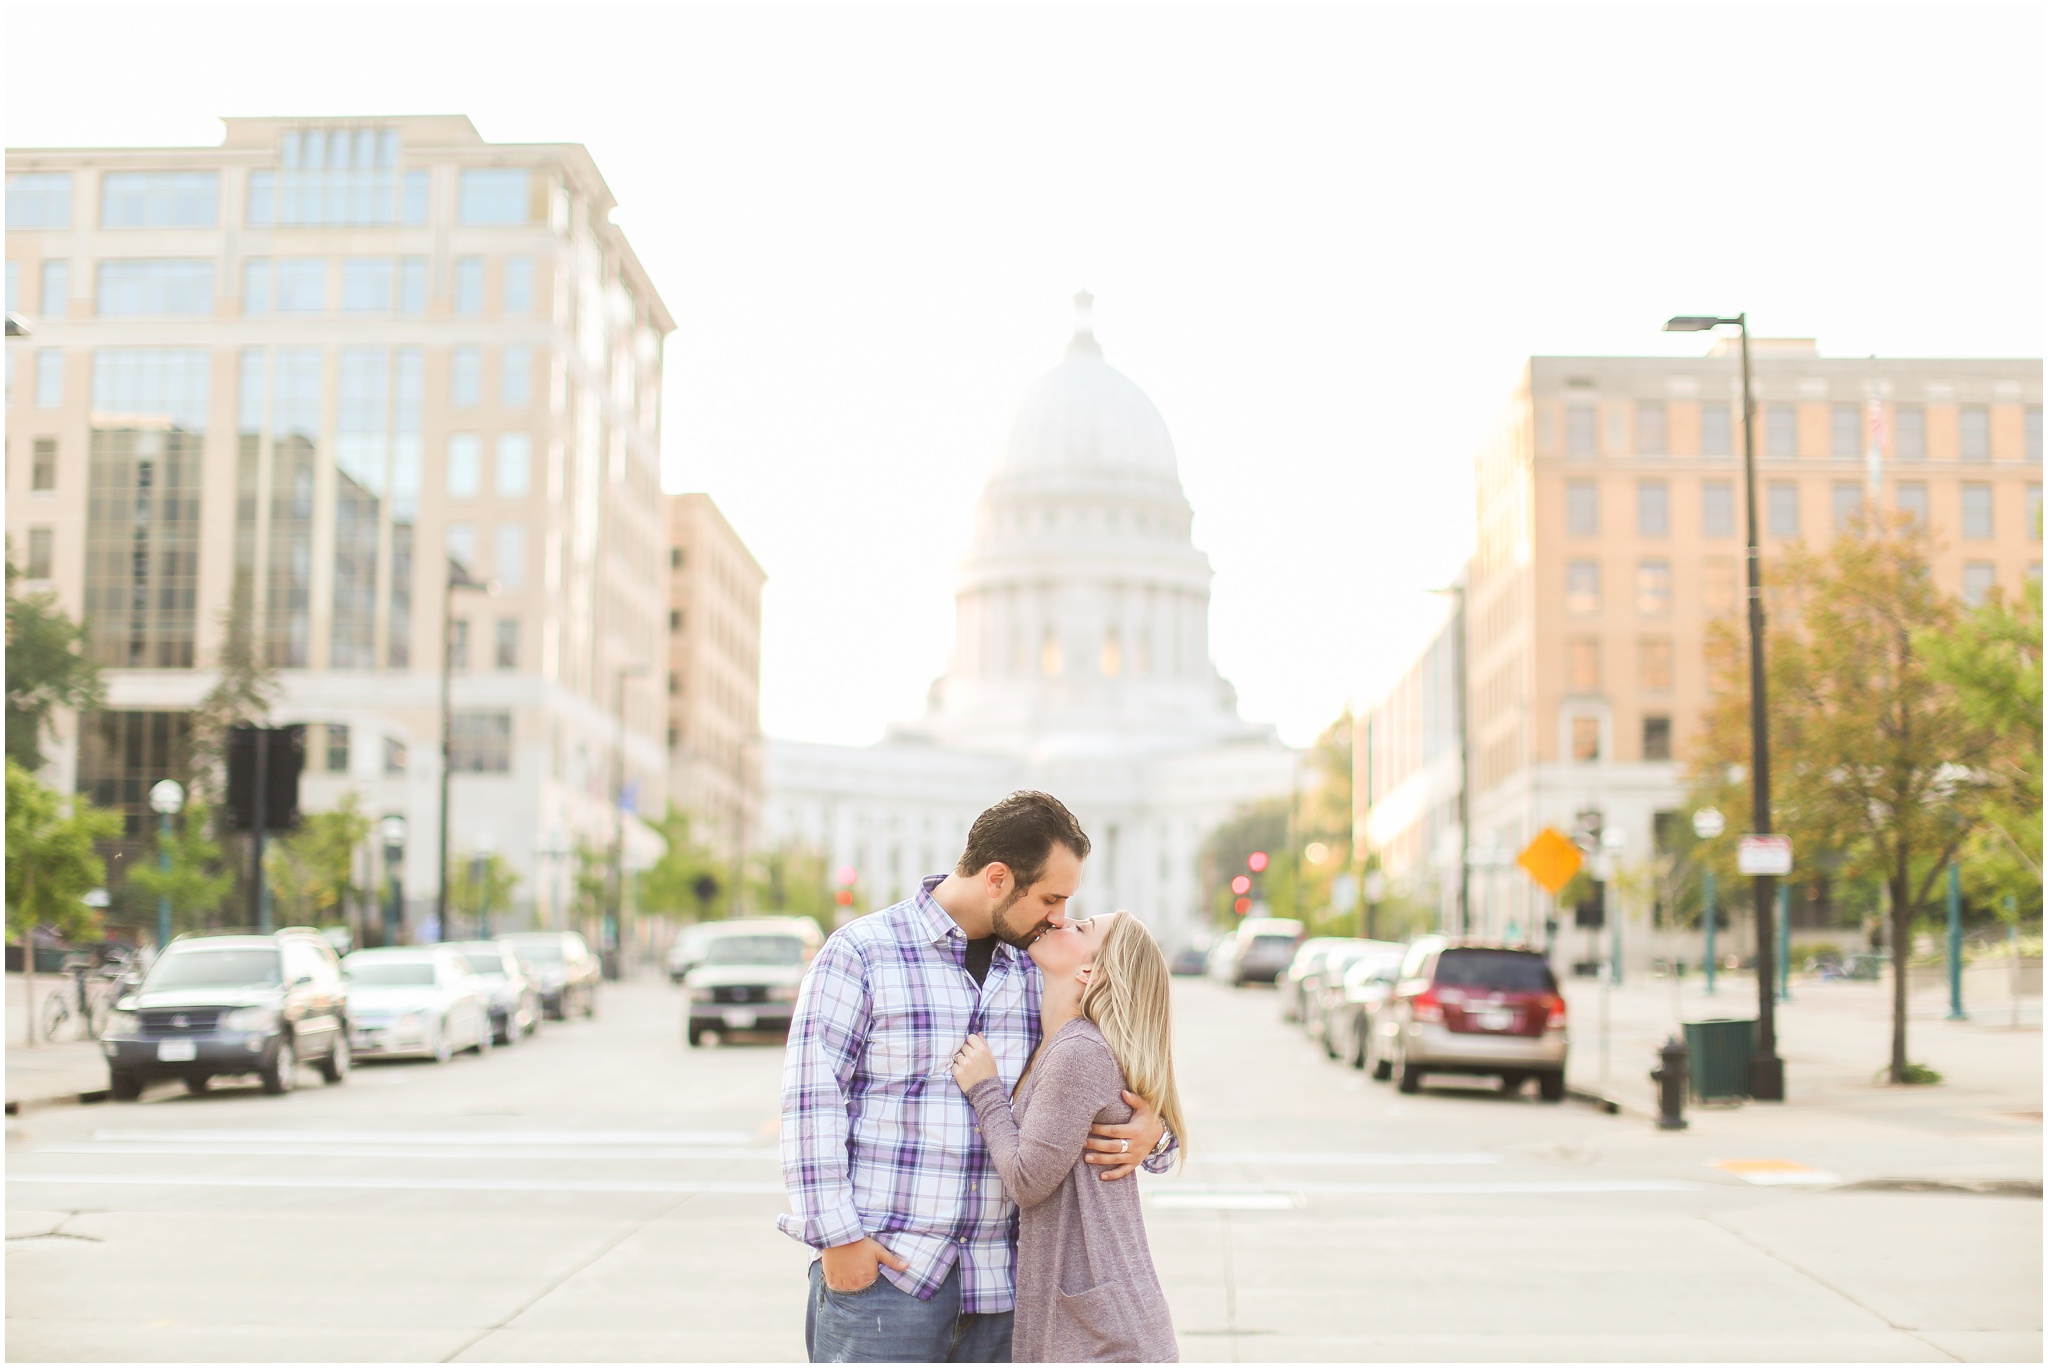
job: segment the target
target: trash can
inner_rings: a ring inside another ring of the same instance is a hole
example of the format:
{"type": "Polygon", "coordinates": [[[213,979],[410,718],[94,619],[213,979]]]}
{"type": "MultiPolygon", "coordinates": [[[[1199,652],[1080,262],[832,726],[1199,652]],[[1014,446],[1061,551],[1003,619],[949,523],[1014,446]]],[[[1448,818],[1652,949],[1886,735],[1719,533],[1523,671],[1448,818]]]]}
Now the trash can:
{"type": "Polygon", "coordinates": [[[1751,1095],[1750,1085],[1755,1023],[1754,1019],[1715,1019],[1684,1023],[1683,1027],[1690,1056],[1691,1093],[1695,1101],[1704,1102],[1745,1099],[1751,1095]]]}

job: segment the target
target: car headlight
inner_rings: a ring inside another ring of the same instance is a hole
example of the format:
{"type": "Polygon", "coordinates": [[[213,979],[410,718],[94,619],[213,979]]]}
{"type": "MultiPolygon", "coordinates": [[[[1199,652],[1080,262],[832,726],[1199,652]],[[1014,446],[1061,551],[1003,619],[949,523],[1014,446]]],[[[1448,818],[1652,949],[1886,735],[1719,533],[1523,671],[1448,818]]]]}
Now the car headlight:
{"type": "Polygon", "coordinates": [[[263,1006],[250,1006],[227,1013],[221,1020],[222,1029],[235,1032],[268,1030],[275,1025],[278,1015],[274,1008],[263,1006]]]}
{"type": "Polygon", "coordinates": [[[696,1002],[712,1002],[715,997],[715,990],[707,986],[691,987],[690,993],[692,1000],[696,1002]]]}
{"type": "Polygon", "coordinates": [[[427,1015],[424,1011],[417,1010],[404,1013],[397,1020],[397,1025],[402,1028],[417,1028],[423,1024],[427,1015]]]}
{"type": "Polygon", "coordinates": [[[103,1039],[133,1038],[139,1031],[139,1013],[135,1008],[116,1005],[109,1014],[108,1021],[103,1033],[103,1039]]]}

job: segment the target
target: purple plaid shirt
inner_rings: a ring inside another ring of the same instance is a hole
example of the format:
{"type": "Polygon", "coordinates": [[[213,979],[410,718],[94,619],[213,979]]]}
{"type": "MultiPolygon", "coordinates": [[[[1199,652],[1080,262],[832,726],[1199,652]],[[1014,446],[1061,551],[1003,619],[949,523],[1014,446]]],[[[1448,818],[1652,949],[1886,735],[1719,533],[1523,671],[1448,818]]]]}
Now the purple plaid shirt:
{"type": "Polygon", "coordinates": [[[999,942],[982,986],[965,970],[966,936],[931,894],[944,876],[929,876],[914,897],[856,920],[831,935],[802,982],[783,1069],[781,1163],[793,1210],[777,1219],[781,1231],[817,1249],[872,1236],[910,1265],[905,1273],[882,1266],[881,1274],[906,1293],[928,1300],[959,1264],[963,1313],[989,1313],[1014,1309],[1017,1212],[987,1156],[974,1109],[951,1077],[951,1056],[970,1033],[987,1039],[1006,1091],[1013,1090],[1039,1040],[1040,974],[1027,955],[999,942]]]}

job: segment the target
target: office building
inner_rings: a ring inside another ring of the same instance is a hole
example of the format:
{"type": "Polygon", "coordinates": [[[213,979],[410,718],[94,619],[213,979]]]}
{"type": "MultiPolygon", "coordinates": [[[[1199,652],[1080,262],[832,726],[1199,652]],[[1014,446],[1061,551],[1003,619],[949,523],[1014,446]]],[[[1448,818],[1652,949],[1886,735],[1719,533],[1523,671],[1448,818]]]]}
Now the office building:
{"type": "Polygon", "coordinates": [[[708,494],[684,493],[668,497],[670,548],[667,679],[669,801],[692,816],[692,834],[729,862],[740,862],[761,845],[762,751],[759,722],[761,597],[766,575],[708,494]]]}

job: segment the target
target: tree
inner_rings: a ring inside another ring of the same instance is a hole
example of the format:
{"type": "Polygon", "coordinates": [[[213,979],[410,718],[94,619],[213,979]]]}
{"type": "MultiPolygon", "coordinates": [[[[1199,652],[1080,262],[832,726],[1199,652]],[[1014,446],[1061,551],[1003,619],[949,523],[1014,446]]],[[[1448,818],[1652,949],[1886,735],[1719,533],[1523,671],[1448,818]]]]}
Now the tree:
{"type": "Polygon", "coordinates": [[[730,909],[719,905],[721,897],[729,892],[726,863],[693,835],[690,815],[671,805],[655,827],[666,843],[662,856],[638,877],[636,905],[645,913],[675,920],[702,920],[711,918],[714,906],[719,906],[718,916],[729,915],[730,909]]]}
{"type": "Polygon", "coordinates": [[[136,862],[127,873],[127,881],[155,899],[167,899],[171,907],[173,930],[193,930],[208,923],[235,885],[234,875],[219,869],[221,847],[207,835],[212,813],[203,799],[195,798],[186,805],[182,818],[169,833],[159,832],[156,838],[157,862],[136,862]]]}
{"type": "Polygon", "coordinates": [[[59,706],[81,711],[103,706],[104,693],[97,666],[86,656],[86,630],[61,611],[53,594],[44,592],[17,597],[14,586],[18,572],[10,557],[6,566],[6,685],[5,750],[7,756],[32,774],[43,768],[42,744],[52,724],[52,715],[59,706]]]}
{"type": "Polygon", "coordinates": [[[803,845],[782,844],[755,854],[753,876],[753,904],[765,913],[811,917],[828,934],[835,926],[837,909],[829,876],[828,862],[824,853],[803,845]]]}
{"type": "MultiPolygon", "coordinates": [[[[95,842],[117,839],[124,827],[120,814],[96,807],[80,795],[65,799],[10,757],[6,763],[6,839],[5,868],[8,935],[22,942],[24,960],[24,1000],[34,1004],[34,933],[38,927],[51,927],[63,939],[98,939],[99,916],[82,898],[105,883],[104,863],[95,850],[95,842]]],[[[34,1044],[34,1011],[29,1012],[29,1044],[34,1044]]]]}
{"type": "Polygon", "coordinates": [[[228,732],[238,723],[260,723],[267,719],[280,688],[277,670],[263,659],[245,589],[238,589],[234,602],[221,616],[223,638],[216,664],[217,678],[194,711],[192,737],[194,785],[216,810],[225,798],[228,732]]]}
{"type": "Polygon", "coordinates": [[[269,843],[264,854],[265,873],[284,919],[297,924],[315,925],[344,913],[348,900],[361,892],[354,883],[355,851],[368,836],[372,822],[361,810],[358,795],[350,791],[335,810],[304,815],[299,829],[269,843]]]}
{"type": "Polygon", "coordinates": [[[1252,898],[1283,914],[1293,903],[1293,862],[1288,858],[1290,797],[1275,796],[1241,806],[1236,813],[1213,829],[1203,841],[1196,860],[1202,903],[1214,920],[1227,927],[1237,924],[1234,904],[1238,895],[1231,890],[1231,881],[1241,874],[1252,880],[1252,898]],[[1254,852],[1266,852],[1270,861],[1264,873],[1251,874],[1247,861],[1254,852]]]}
{"type": "MultiPolygon", "coordinates": [[[[502,917],[510,912],[512,895],[520,882],[519,877],[502,855],[494,853],[459,856],[450,862],[449,904],[453,910],[471,919],[481,936],[486,911],[502,917]]],[[[450,933],[444,928],[443,936],[450,933]]]]}
{"type": "MultiPolygon", "coordinates": [[[[1880,877],[1889,895],[1894,970],[1891,1080],[1907,1083],[1906,961],[1914,918],[1926,905],[1941,873],[1979,824],[1998,788],[1990,769],[1999,754],[1997,731],[1973,713],[1955,686],[1935,671],[1923,643],[1954,628],[1958,606],[1931,582],[1925,537],[1902,518],[1838,538],[1821,554],[1795,548],[1774,572],[1767,654],[1774,826],[1791,837],[1805,867],[1824,869],[1838,857],[1843,871],[1880,877]]],[[[1724,619],[1708,631],[1709,700],[1688,768],[1696,797],[1733,815],[1750,812],[1747,766],[1749,743],[1746,643],[1724,619]]]]}

